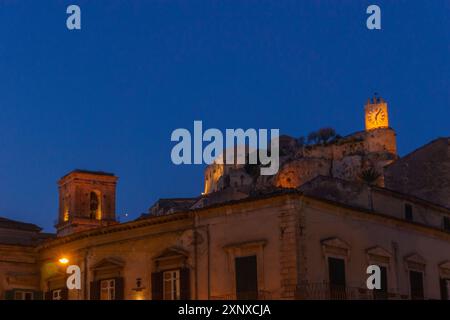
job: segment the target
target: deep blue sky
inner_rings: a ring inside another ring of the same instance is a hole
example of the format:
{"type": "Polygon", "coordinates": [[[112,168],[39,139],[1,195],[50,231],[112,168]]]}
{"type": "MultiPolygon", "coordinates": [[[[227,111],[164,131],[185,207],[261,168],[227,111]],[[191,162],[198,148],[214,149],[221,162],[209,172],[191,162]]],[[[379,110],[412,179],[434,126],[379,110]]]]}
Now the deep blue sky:
{"type": "Polygon", "coordinates": [[[199,195],[203,187],[203,166],[174,166],[170,160],[170,133],[177,128],[192,128],[194,120],[203,120],[205,128],[280,128],[282,133],[299,136],[323,126],[334,126],[341,135],[364,129],[363,104],[373,92],[378,92],[389,101],[391,126],[397,131],[399,151],[402,155],[437,137],[449,135],[450,101],[450,2],[445,0],[421,1],[279,1],[193,1],[70,1],[0,0],[0,215],[36,223],[51,232],[57,213],[57,179],[74,168],[109,171],[118,174],[117,214],[128,212],[133,219],[146,210],[157,198],[199,195]],[[66,30],[66,9],[69,4],[79,4],[82,11],[82,31],[66,30]],[[369,31],[366,27],[366,9],[369,4],[378,4],[382,11],[382,31],[369,31]]]}

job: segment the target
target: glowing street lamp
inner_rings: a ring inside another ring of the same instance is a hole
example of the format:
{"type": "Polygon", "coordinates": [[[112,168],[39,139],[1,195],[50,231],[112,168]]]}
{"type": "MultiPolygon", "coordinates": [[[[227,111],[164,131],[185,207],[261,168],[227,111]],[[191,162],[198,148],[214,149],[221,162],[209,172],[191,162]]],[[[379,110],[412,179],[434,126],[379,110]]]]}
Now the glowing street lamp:
{"type": "Polygon", "coordinates": [[[60,262],[58,263],[64,264],[64,265],[69,263],[69,259],[65,257],[60,258],[58,261],[60,262]]]}

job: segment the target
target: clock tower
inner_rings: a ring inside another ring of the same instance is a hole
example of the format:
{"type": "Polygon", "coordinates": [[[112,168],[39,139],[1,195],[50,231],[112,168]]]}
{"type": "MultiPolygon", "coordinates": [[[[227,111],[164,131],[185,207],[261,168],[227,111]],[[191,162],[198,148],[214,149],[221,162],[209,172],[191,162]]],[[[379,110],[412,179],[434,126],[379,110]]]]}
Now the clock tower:
{"type": "Polygon", "coordinates": [[[389,128],[388,115],[388,109],[386,101],[381,97],[376,95],[372,98],[373,99],[369,98],[365,106],[365,125],[366,131],[374,129],[383,128],[389,128]]]}

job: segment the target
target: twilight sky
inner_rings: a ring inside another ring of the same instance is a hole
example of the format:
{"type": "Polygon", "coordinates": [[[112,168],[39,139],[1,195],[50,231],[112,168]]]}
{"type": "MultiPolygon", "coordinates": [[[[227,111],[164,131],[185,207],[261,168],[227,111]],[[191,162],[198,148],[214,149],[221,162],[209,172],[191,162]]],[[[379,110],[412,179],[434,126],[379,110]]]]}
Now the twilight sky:
{"type": "Polygon", "coordinates": [[[342,135],[364,129],[363,104],[376,91],[388,101],[391,126],[397,131],[399,153],[403,155],[437,137],[450,135],[450,2],[446,0],[421,1],[279,0],[218,1],[130,0],[62,1],[0,0],[0,216],[32,222],[52,232],[58,206],[57,179],[74,168],[114,172],[119,178],[117,198],[117,215],[127,213],[134,219],[159,198],[194,196],[202,191],[204,166],[175,166],[170,161],[171,133],[176,128],[193,129],[193,120],[202,120],[205,128],[279,128],[282,133],[299,137],[323,126],[333,126],[342,135]],[[82,12],[82,31],[69,31],[66,27],[66,9],[69,4],[79,4],[82,12]],[[366,28],[366,7],[371,4],[380,5],[382,12],[382,31],[371,31],[366,28]]]}

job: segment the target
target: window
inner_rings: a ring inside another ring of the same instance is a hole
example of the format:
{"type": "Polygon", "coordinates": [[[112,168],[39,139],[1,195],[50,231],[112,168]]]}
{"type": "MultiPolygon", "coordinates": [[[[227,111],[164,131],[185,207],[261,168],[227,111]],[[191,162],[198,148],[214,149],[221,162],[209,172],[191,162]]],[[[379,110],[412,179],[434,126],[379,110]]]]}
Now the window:
{"type": "Polygon", "coordinates": [[[385,266],[379,266],[381,274],[381,288],[379,289],[375,289],[374,292],[374,298],[378,300],[384,300],[388,299],[388,291],[387,270],[385,266]]]}
{"type": "Polygon", "coordinates": [[[450,300],[450,279],[441,278],[440,281],[441,300],[450,300]]]}
{"type": "Polygon", "coordinates": [[[107,280],[101,280],[100,285],[100,300],[115,300],[115,280],[113,279],[109,279],[107,280]]]}
{"type": "Polygon", "coordinates": [[[423,300],[424,298],[423,276],[423,272],[413,271],[409,271],[410,284],[411,292],[411,299],[414,300],[423,300]]]}
{"type": "Polygon", "coordinates": [[[166,300],[179,300],[180,298],[180,274],[179,270],[173,270],[171,271],[167,271],[163,272],[163,299],[166,300]]]}
{"type": "Polygon", "coordinates": [[[330,290],[331,299],[346,299],[346,283],[345,266],[345,262],[343,259],[328,257],[329,278],[330,290]]]}
{"type": "Polygon", "coordinates": [[[405,204],[404,208],[405,218],[406,220],[411,221],[413,220],[413,212],[412,205],[408,204],[405,204]]]}
{"type": "Polygon", "coordinates": [[[246,300],[251,299],[256,300],[258,297],[257,272],[257,256],[248,256],[246,257],[239,257],[235,258],[236,288],[236,298],[239,300],[246,300]]]}
{"type": "Polygon", "coordinates": [[[443,227],[445,231],[450,232],[450,217],[446,216],[444,217],[443,218],[443,227]]]}
{"type": "Polygon", "coordinates": [[[447,300],[450,300],[450,279],[445,279],[445,286],[447,294],[447,300]]]}
{"type": "Polygon", "coordinates": [[[93,219],[101,220],[101,214],[102,216],[101,207],[101,194],[98,192],[93,191],[91,192],[90,193],[90,218],[93,219]]]}
{"type": "Polygon", "coordinates": [[[151,276],[151,284],[152,300],[190,300],[190,272],[189,268],[181,268],[179,269],[174,269],[163,271],[153,272],[151,276]]]}
{"type": "Polygon", "coordinates": [[[57,290],[53,290],[52,295],[52,300],[62,300],[62,293],[61,295],[62,291],[59,289],[57,290]]]}
{"type": "Polygon", "coordinates": [[[17,300],[33,300],[33,292],[31,291],[15,291],[14,299],[17,300]]]}
{"type": "Polygon", "coordinates": [[[62,198],[63,208],[63,222],[65,222],[69,221],[70,217],[69,207],[70,201],[70,195],[67,195],[62,198]]]}

